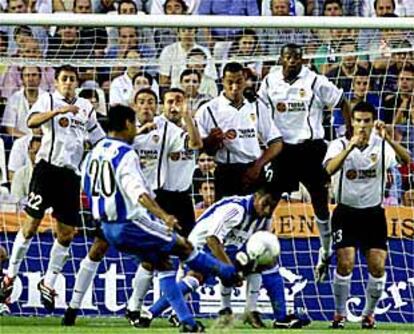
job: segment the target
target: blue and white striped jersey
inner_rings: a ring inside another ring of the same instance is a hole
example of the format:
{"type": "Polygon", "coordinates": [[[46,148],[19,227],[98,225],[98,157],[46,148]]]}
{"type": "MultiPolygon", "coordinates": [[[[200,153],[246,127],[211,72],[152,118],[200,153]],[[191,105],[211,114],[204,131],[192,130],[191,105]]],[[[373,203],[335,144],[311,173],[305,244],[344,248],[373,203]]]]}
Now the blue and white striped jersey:
{"type": "Polygon", "coordinates": [[[82,184],[89,201],[94,219],[106,221],[119,221],[139,219],[143,215],[148,215],[147,210],[139,204],[138,199],[144,193],[152,194],[145,181],[140,167],[140,163],[138,155],[130,145],[121,140],[106,137],[97,144],[85,159],[82,165],[82,184]]]}
{"type": "Polygon", "coordinates": [[[269,230],[271,220],[267,218],[259,218],[255,216],[253,203],[254,199],[254,195],[247,196],[233,196],[225,198],[217,202],[210,207],[198,218],[195,226],[189,236],[189,240],[193,243],[194,246],[200,249],[205,246],[207,237],[211,236],[215,236],[226,246],[234,245],[240,247],[245,243],[254,232],[261,230],[269,230]]]}

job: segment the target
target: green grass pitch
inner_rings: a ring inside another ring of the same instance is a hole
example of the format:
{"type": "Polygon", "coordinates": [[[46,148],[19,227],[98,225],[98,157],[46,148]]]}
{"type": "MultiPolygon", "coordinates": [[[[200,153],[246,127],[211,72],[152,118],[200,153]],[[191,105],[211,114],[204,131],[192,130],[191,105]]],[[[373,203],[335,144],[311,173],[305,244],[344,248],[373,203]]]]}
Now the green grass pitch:
{"type": "MultiPolygon", "coordinates": [[[[63,333],[68,334],[75,333],[112,334],[119,333],[124,334],[133,333],[137,334],[158,333],[166,334],[173,333],[178,333],[178,329],[169,327],[167,321],[162,319],[154,321],[151,328],[147,329],[136,329],[129,326],[125,319],[117,318],[79,318],[76,327],[65,328],[60,326],[60,318],[54,317],[0,317],[0,334],[46,334],[63,333]]],[[[329,330],[329,322],[315,322],[304,329],[294,330],[277,330],[270,328],[262,330],[254,330],[247,326],[243,325],[241,321],[236,321],[234,328],[224,330],[214,329],[214,320],[202,320],[207,328],[207,333],[287,333],[289,332],[305,334],[309,333],[316,334],[321,333],[354,334],[361,333],[386,334],[390,333],[407,334],[414,334],[414,324],[400,324],[378,323],[378,327],[375,331],[361,330],[359,324],[351,323],[347,323],[346,330],[329,330]]],[[[267,321],[268,327],[271,321],[267,321]]]]}

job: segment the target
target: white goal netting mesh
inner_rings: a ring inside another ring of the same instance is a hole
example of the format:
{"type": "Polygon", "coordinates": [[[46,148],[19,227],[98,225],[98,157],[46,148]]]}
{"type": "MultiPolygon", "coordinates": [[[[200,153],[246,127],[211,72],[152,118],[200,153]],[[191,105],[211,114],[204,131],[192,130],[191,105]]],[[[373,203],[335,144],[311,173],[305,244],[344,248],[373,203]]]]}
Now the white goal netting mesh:
{"type": "MultiPolygon", "coordinates": [[[[307,66],[326,76],[343,89],[351,104],[365,99],[377,108],[379,117],[392,127],[394,136],[414,153],[414,75],[413,70],[414,30],[369,30],[345,29],[240,28],[236,29],[192,28],[79,27],[73,26],[0,26],[0,240],[1,244],[10,252],[16,233],[24,218],[22,208],[27,196],[32,151],[31,134],[25,123],[27,112],[41,90],[53,91],[55,65],[70,64],[79,68],[80,78],[78,94],[91,100],[97,110],[100,120],[104,121],[108,106],[115,103],[128,104],[134,91],[143,87],[151,87],[160,97],[165,87],[182,87],[188,95],[190,108],[195,112],[200,104],[216,96],[222,89],[220,79],[224,65],[231,61],[243,62],[252,89],[256,90],[271,67],[277,66],[280,47],[286,43],[295,43],[303,46],[307,66]]],[[[316,285],[313,275],[319,244],[316,226],[306,190],[301,189],[296,193],[288,194],[275,216],[274,223],[281,240],[282,251],[281,262],[289,310],[298,309],[319,320],[331,319],[333,311],[333,297],[330,283],[316,285]]],[[[405,322],[413,322],[414,276],[414,214],[413,165],[389,170],[385,201],[390,237],[387,265],[388,282],[377,312],[379,320],[405,322]]],[[[100,266],[92,288],[88,292],[83,305],[84,314],[109,315],[123,312],[137,264],[111,249],[100,266]]],[[[46,270],[49,251],[53,241],[53,224],[46,218],[39,234],[34,240],[22,267],[13,296],[16,302],[9,306],[12,313],[23,315],[44,314],[36,287],[38,281],[46,270]]],[[[71,255],[57,284],[59,293],[56,313],[62,313],[71,297],[75,274],[91,243],[93,226],[87,212],[83,212],[84,227],[80,230],[72,246],[71,255]]],[[[211,176],[215,166],[213,159],[205,154],[200,154],[194,175],[193,196],[198,212],[214,201],[214,181],[211,176]]],[[[347,303],[350,320],[357,321],[365,302],[363,290],[367,279],[366,264],[359,254],[353,276],[352,295],[347,303]]],[[[215,314],[219,308],[219,291],[217,287],[203,287],[192,299],[197,314],[215,314]]],[[[326,110],[324,122],[328,142],[344,133],[344,122],[339,110],[326,110]]],[[[236,311],[242,310],[245,297],[244,289],[236,289],[235,296],[236,311]]],[[[259,307],[266,312],[271,312],[266,294],[262,290],[259,307]]],[[[147,298],[148,304],[159,292],[156,281],[147,298]]]]}

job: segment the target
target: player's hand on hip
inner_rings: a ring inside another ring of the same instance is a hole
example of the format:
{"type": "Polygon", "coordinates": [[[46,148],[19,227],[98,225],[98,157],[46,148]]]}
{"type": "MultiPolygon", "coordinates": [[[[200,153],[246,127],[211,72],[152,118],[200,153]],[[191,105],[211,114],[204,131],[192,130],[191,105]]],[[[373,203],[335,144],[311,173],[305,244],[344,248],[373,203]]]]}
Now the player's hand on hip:
{"type": "Polygon", "coordinates": [[[74,105],[67,105],[58,109],[58,113],[61,114],[65,114],[70,112],[74,114],[77,114],[79,111],[79,107],[74,105]]]}

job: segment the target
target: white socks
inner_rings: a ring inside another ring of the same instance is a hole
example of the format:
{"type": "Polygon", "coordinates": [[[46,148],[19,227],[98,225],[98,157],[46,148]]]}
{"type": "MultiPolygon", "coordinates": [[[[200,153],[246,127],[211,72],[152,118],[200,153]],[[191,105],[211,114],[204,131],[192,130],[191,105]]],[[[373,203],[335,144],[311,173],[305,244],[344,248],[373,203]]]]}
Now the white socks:
{"type": "Polygon", "coordinates": [[[320,220],[320,219],[316,217],[316,222],[318,226],[320,237],[321,245],[324,251],[324,256],[327,257],[331,255],[332,251],[332,243],[331,228],[331,224],[329,219],[327,220],[320,220]]]}
{"type": "Polygon", "coordinates": [[[75,283],[71,300],[69,306],[74,309],[79,309],[81,306],[81,304],[87,290],[91,284],[94,278],[100,262],[94,262],[90,258],[88,254],[81,262],[79,270],[76,276],[75,283]]]}
{"type": "Polygon", "coordinates": [[[9,262],[9,266],[7,271],[7,275],[11,278],[14,278],[18,274],[20,266],[31,244],[32,238],[28,239],[24,238],[22,230],[19,230],[14,241],[12,250],[9,262]]]}
{"type": "Polygon", "coordinates": [[[227,287],[223,286],[220,282],[221,303],[221,307],[220,308],[221,310],[225,308],[231,308],[231,303],[232,287],[227,287]]]}
{"type": "Polygon", "coordinates": [[[55,240],[50,253],[50,258],[47,271],[44,278],[44,284],[48,287],[53,289],[57,278],[67,260],[69,256],[69,247],[62,246],[56,238],[55,240]]]}
{"type": "Polygon", "coordinates": [[[255,273],[247,276],[246,297],[247,297],[246,306],[246,311],[253,312],[253,311],[257,311],[257,301],[259,297],[261,285],[262,285],[262,275],[259,273],[255,273]]]}
{"type": "Polygon", "coordinates": [[[346,302],[350,292],[351,281],[352,273],[347,276],[342,276],[335,270],[334,274],[333,289],[335,304],[335,311],[337,315],[346,316],[346,302]]]}
{"type": "Polygon", "coordinates": [[[369,274],[368,282],[366,289],[366,302],[365,307],[362,314],[365,316],[369,315],[373,315],[376,306],[384,290],[387,276],[385,272],[382,277],[376,278],[369,274]]]}
{"type": "Polygon", "coordinates": [[[131,295],[128,301],[127,309],[130,311],[137,311],[141,310],[142,305],[144,301],[145,296],[147,293],[152,282],[153,272],[147,270],[140,264],[137,270],[134,278],[132,282],[133,290],[131,295]]]}

